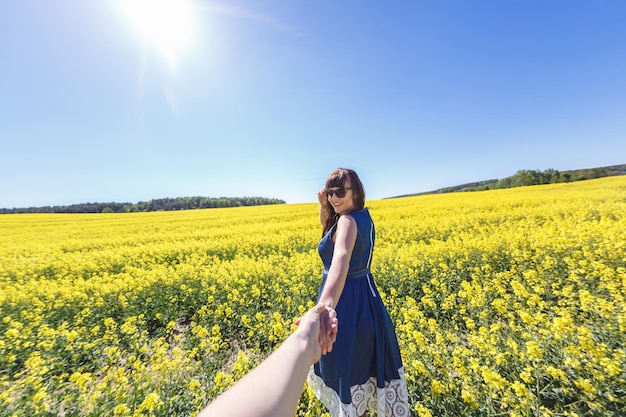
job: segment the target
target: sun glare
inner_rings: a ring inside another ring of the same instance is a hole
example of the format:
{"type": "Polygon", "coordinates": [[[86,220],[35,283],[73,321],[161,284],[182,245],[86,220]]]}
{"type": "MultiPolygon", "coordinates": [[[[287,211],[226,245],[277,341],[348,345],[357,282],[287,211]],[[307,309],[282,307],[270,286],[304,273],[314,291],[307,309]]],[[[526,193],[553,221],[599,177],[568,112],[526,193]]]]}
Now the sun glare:
{"type": "Polygon", "coordinates": [[[143,39],[147,43],[159,53],[171,67],[176,68],[179,56],[192,43],[194,22],[191,4],[189,0],[120,0],[119,3],[124,13],[130,21],[131,24],[143,39]]]}

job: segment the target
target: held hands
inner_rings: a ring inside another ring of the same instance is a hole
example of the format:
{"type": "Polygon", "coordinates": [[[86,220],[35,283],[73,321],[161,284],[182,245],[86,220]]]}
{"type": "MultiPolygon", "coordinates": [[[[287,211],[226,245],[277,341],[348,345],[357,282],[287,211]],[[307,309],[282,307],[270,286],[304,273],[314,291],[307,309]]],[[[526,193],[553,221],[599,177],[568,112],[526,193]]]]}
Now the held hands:
{"type": "Polygon", "coordinates": [[[272,354],[235,384],[202,410],[198,417],[228,416],[233,417],[287,417],[294,416],[310,366],[319,361],[322,353],[329,352],[336,338],[338,324],[335,310],[320,303],[309,310],[295,322],[299,326],[272,354]],[[267,382],[276,379],[272,384],[267,382]]]}
{"type": "Polygon", "coordinates": [[[320,316],[320,329],[318,339],[322,354],[326,354],[332,351],[332,347],[336,339],[338,328],[338,320],[336,316],[336,312],[331,306],[322,306],[320,316]]]}
{"type": "Polygon", "coordinates": [[[338,322],[335,310],[320,303],[311,309],[296,321],[298,328],[295,332],[300,334],[306,340],[312,350],[313,363],[317,362],[322,354],[326,354],[332,350],[332,346],[336,339],[338,328],[338,322]]]}

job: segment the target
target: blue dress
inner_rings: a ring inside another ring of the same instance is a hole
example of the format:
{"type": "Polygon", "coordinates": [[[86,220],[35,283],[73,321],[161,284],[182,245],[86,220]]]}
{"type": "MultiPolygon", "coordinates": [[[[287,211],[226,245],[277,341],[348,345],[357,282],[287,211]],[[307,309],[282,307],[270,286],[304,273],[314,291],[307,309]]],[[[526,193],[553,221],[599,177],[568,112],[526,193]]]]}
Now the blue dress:
{"type": "MultiPolygon", "coordinates": [[[[349,214],[357,223],[357,235],[344,288],[336,307],[339,329],[336,341],[330,353],[323,356],[309,371],[308,382],[316,395],[329,410],[331,417],[356,417],[364,415],[368,410],[375,411],[378,417],[409,417],[408,395],[400,352],[393,324],[376,288],[370,271],[375,235],[374,225],[367,208],[349,214]]],[[[318,300],[322,293],[333,256],[334,243],[331,237],[335,226],[320,241],[318,250],[324,266],[324,272],[318,300]]]]}

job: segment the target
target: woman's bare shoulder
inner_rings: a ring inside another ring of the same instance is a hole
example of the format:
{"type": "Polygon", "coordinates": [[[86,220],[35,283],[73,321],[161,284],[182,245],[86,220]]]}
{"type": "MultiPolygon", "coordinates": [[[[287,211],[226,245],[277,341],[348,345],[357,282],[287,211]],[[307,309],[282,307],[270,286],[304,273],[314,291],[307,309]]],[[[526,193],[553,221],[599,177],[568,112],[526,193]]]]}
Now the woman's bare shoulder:
{"type": "Polygon", "coordinates": [[[357,224],[355,218],[349,213],[341,216],[338,220],[338,227],[346,227],[350,228],[355,227],[356,229],[357,224]]]}

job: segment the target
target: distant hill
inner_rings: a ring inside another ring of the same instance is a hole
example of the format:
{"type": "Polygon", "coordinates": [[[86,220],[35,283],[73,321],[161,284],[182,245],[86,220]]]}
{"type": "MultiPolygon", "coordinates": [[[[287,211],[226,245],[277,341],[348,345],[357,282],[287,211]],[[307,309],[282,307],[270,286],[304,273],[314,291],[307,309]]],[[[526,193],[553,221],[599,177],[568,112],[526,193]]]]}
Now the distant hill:
{"type": "Polygon", "coordinates": [[[510,188],[522,186],[557,183],[571,182],[611,176],[622,175],[626,174],[626,164],[602,167],[563,171],[549,169],[544,171],[532,170],[519,170],[513,176],[500,179],[493,179],[474,182],[439,189],[432,191],[402,195],[388,198],[397,198],[422,195],[472,191],[480,191],[493,189],[510,188]]]}
{"type": "Polygon", "coordinates": [[[150,200],[146,202],[130,203],[118,203],[114,202],[104,203],[86,203],[63,206],[53,206],[22,208],[4,209],[0,209],[0,214],[29,213],[105,213],[138,212],[165,211],[197,209],[208,208],[218,208],[263,205],[278,204],[285,204],[285,201],[277,199],[260,197],[222,197],[218,198],[204,197],[180,197],[178,198],[166,198],[150,200]]]}

